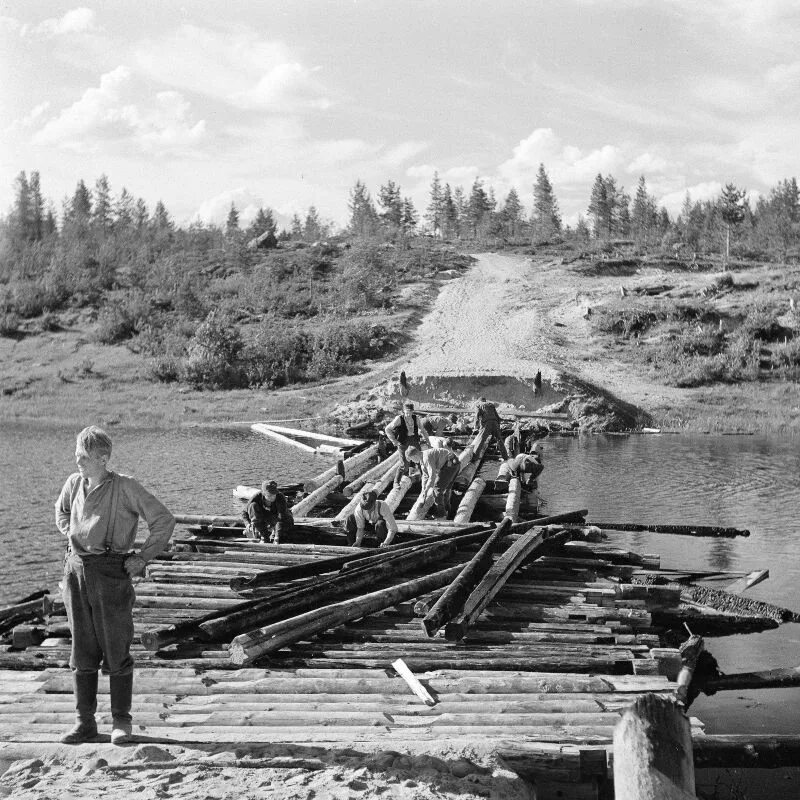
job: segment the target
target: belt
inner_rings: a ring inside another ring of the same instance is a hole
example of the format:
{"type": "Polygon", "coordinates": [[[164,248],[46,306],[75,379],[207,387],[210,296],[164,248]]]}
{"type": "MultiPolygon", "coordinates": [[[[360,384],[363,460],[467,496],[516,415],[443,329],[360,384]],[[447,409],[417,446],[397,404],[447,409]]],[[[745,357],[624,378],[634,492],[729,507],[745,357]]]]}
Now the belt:
{"type": "Polygon", "coordinates": [[[116,560],[124,560],[133,553],[127,552],[123,553],[110,551],[109,552],[99,553],[80,553],[70,552],[69,556],[77,558],[80,560],[99,560],[103,559],[116,560]]]}

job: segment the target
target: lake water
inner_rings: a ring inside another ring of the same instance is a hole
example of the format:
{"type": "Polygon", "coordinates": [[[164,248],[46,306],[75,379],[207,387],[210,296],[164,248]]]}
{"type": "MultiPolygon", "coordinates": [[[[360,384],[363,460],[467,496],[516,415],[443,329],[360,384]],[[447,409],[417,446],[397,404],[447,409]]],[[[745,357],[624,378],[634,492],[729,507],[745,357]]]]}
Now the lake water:
{"type": "MultiPolygon", "coordinates": [[[[703,539],[642,533],[614,535],[613,542],[641,552],[660,553],[663,567],[746,571],[768,567],[771,578],[748,591],[748,596],[796,609],[800,606],[800,521],[800,440],[769,437],[660,435],[656,436],[586,436],[546,439],[545,470],[539,482],[547,514],[588,507],[590,519],[607,522],[690,523],[751,529],[750,538],[703,539]]],[[[254,434],[246,427],[195,427],[174,431],[114,430],[114,469],[134,475],[177,513],[237,514],[241,508],[230,492],[235,484],[257,484],[267,476],[288,484],[321,472],[332,464],[330,457],[309,455],[254,434]]],[[[74,469],[74,429],[11,424],[0,430],[0,526],[4,555],[0,562],[0,603],[14,600],[40,587],[55,588],[60,572],[65,543],[53,524],[53,504],[65,479],[74,469]]],[[[706,723],[708,733],[739,732],[800,733],[796,689],[723,693],[696,701],[691,710],[706,723]]],[[[705,640],[725,673],[800,665],[800,625],[788,624],[764,633],[705,640]]]]}

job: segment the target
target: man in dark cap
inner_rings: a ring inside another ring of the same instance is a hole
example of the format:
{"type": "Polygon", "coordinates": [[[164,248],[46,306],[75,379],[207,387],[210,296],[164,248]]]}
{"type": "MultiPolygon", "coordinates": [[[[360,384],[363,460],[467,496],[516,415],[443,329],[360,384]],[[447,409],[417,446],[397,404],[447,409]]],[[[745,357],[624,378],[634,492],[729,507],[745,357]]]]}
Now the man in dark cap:
{"type": "Polygon", "coordinates": [[[349,546],[361,546],[367,527],[374,530],[380,547],[391,545],[397,532],[397,525],[391,510],[385,502],[378,499],[376,492],[370,490],[363,493],[361,498],[353,513],[346,518],[345,525],[349,546]]]}
{"type": "Polygon", "coordinates": [[[242,515],[252,532],[252,536],[265,542],[270,541],[275,544],[279,544],[281,539],[292,530],[294,522],[286,497],[278,489],[277,482],[265,480],[262,484],[261,491],[251,499],[242,515]]]}

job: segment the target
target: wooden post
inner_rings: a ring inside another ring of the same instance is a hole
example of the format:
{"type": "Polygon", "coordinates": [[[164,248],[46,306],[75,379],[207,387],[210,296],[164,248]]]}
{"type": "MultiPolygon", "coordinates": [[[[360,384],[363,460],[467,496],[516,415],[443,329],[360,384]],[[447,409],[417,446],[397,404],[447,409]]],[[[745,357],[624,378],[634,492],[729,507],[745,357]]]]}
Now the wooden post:
{"type": "Polygon", "coordinates": [[[652,694],[647,694],[637,700],[624,714],[614,730],[614,779],[616,800],[687,800],[696,798],[692,742],[689,720],[675,702],[652,694]]]}

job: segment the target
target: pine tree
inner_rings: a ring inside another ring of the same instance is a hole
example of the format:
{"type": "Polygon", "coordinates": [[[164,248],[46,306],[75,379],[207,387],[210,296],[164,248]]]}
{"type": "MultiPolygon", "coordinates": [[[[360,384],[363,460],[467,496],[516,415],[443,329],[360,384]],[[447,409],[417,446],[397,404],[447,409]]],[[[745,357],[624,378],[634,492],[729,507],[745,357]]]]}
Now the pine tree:
{"type": "Polygon", "coordinates": [[[431,232],[435,236],[441,236],[443,225],[443,201],[444,197],[440,179],[437,170],[433,177],[430,189],[428,208],[425,213],[424,218],[431,232]]]}
{"type": "Polygon", "coordinates": [[[299,240],[303,238],[303,227],[302,222],[298,214],[294,213],[291,221],[290,228],[290,234],[293,239],[297,239],[299,240]]]}
{"type": "Polygon", "coordinates": [[[726,238],[725,259],[726,265],[730,255],[730,238],[731,228],[739,225],[744,221],[746,214],[746,191],[740,190],[732,183],[727,183],[723,189],[719,202],[720,215],[725,226],[726,238]]]}
{"type": "Polygon", "coordinates": [[[349,208],[351,213],[350,228],[354,235],[365,237],[373,235],[376,229],[377,213],[368,190],[363,182],[358,179],[350,194],[349,208]]]}
{"type": "Polygon", "coordinates": [[[453,191],[453,203],[456,209],[457,227],[456,234],[458,237],[462,236],[466,224],[467,216],[467,201],[463,187],[457,186],[453,191]]]}
{"type": "Polygon", "coordinates": [[[558,204],[550,181],[543,164],[540,163],[533,192],[534,196],[532,215],[531,219],[533,240],[540,242],[547,241],[561,233],[562,224],[558,204]]]}

